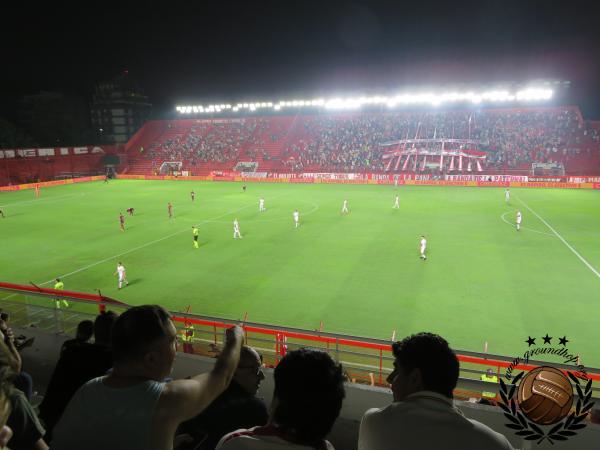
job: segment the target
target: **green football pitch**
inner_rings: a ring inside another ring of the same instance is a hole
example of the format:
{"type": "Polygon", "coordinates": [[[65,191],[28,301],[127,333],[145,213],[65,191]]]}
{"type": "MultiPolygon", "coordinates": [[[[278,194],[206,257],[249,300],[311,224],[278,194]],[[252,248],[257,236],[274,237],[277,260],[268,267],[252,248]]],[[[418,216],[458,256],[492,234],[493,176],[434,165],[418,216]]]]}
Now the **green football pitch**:
{"type": "Polygon", "coordinates": [[[458,350],[482,351],[486,340],[491,354],[521,355],[528,337],[568,337],[570,350],[580,354],[585,366],[600,367],[600,355],[596,350],[600,307],[600,190],[511,189],[511,202],[506,204],[502,188],[250,183],[245,193],[240,183],[144,181],[118,180],[46,188],[36,200],[31,190],[0,194],[0,206],[7,218],[0,220],[0,281],[51,286],[51,279],[61,276],[67,290],[102,293],[132,305],[156,302],[179,312],[189,304],[196,314],[238,319],[248,313],[248,321],[315,330],[323,321],[325,331],[368,337],[389,339],[394,329],[398,338],[420,330],[440,333],[458,350]],[[115,271],[118,260],[125,264],[130,285],[118,291],[115,271]],[[427,261],[419,259],[420,235],[427,237],[427,261]],[[199,225],[199,250],[193,247],[191,225],[199,225]],[[233,219],[238,218],[243,239],[233,240],[233,219]],[[515,231],[514,219],[518,208],[523,214],[522,231],[515,231]],[[119,231],[118,212],[126,216],[126,232],[119,231]],[[301,226],[295,230],[292,213],[299,209],[301,226]],[[348,199],[350,213],[341,215],[342,200],[348,199]],[[266,212],[259,212],[258,199],[265,198],[266,212]],[[174,218],[168,219],[167,204],[173,202],[174,218]],[[396,192],[400,197],[400,209],[392,208],[396,192]],[[128,207],[136,208],[134,217],[125,214],[128,207]],[[196,201],[190,200],[190,190],[196,191],[196,201]]]}

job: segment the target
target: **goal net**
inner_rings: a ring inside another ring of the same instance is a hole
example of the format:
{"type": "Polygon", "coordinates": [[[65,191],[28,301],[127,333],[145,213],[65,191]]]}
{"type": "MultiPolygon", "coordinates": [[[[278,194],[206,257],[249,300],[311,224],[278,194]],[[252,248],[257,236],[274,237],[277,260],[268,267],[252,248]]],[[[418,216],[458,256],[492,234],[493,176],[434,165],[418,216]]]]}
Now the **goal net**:
{"type": "Polygon", "coordinates": [[[163,162],[160,167],[159,170],[159,174],[162,175],[171,175],[175,173],[175,172],[179,173],[181,170],[182,166],[182,162],[178,161],[170,161],[166,162],[163,162]]]}

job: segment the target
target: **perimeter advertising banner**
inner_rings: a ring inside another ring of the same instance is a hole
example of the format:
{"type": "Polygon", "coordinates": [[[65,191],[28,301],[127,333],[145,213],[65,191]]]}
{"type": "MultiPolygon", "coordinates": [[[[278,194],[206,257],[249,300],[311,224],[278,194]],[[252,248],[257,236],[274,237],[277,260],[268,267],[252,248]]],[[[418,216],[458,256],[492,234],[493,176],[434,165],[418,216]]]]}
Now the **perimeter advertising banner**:
{"type": "Polygon", "coordinates": [[[0,187],[0,191],[12,191],[23,190],[47,187],[62,185],[85,182],[104,180],[104,176],[91,176],[85,177],[61,180],[50,181],[35,183],[6,186],[0,187]]]}
{"type": "Polygon", "coordinates": [[[448,181],[466,181],[489,182],[525,182],[529,181],[527,176],[503,175],[445,175],[444,179],[448,181]]]}

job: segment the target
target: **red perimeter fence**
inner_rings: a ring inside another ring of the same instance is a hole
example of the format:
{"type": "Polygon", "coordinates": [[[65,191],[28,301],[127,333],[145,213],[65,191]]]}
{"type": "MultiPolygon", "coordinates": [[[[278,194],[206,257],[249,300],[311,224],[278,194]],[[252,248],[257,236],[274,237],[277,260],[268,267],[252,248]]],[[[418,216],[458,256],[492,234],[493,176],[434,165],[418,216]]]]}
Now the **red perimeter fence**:
{"type": "MultiPolygon", "coordinates": [[[[263,356],[266,365],[274,367],[286,352],[301,347],[310,347],[326,351],[335,359],[343,364],[349,379],[353,381],[387,387],[386,377],[392,371],[393,359],[391,352],[391,341],[343,335],[326,332],[321,329],[313,331],[248,322],[246,315],[238,320],[202,316],[185,312],[171,312],[176,327],[185,352],[206,356],[216,356],[223,343],[225,329],[235,324],[241,325],[245,332],[248,344],[258,349],[263,356]]],[[[0,283],[0,298],[0,304],[4,310],[12,311],[21,326],[27,326],[33,316],[40,315],[34,308],[42,308],[56,317],[55,300],[64,299],[75,303],[68,311],[71,323],[52,330],[58,332],[68,329],[74,329],[79,321],[107,308],[119,312],[129,308],[126,304],[105,296],[1,282],[0,283]]],[[[478,380],[487,369],[493,369],[498,377],[502,377],[507,369],[514,371],[529,371],[546,363],[539,361],[517,361],[512,357],[457,350],[458,358],[461,364],[461,381],[478,380]]],[[[600,370],[580,367],[578,359],[576,364],[550,364],[563,370],[580,372],[584,368],[588,377],[600,382],[600,370]]],[[[466,397],[478,396],[482,393],[475,388],[461,390],[459,382],[459,396],[466,397]]]]}

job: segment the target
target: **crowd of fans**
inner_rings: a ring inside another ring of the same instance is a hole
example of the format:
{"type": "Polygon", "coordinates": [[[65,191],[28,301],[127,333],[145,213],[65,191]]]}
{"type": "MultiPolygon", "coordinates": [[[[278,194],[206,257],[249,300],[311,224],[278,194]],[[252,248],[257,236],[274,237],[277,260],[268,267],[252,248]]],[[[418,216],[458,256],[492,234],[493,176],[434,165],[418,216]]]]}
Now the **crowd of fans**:
{"type": "Polygon", "coordinates": [[[243,120],[217,121],[210,123],[200,123],[187,128],[175,129],[174,133],[171,128],[166,139],[152,143],[143,156],[148,159],[160,159],[164,161],[189,161],[192,166],[202,162],[212,162],[223,163],[236,160],[245,154],[244,149],[249,149],[251,155],[255,156],[258,151],[256,147],[260,145],[260,137],[268,126],[267,119],[244,119],[243,120]]]}
{"type": "Polygon", "coordinates": [[[277,154],[278,165],[281,171],[384,172],[388,161],[381,159],[385,149],[381,147],[382,143],[407,139],[470,139],[476,144],[466,144],[463,148],[487,152],[484,168],[507,170],[530,167],[532,162],[550,163],[554,162],[567,163],[581,154],[588,155],[600,142],[599,130],[585,123],[575,108],[547,108],[543,109],[522,109],[459,111],[329,114],[306,116],[298,115],[286,126],[275,118],[224,119],[210,123],[200,123],[188,128],[181,128],[179,134],[166,133],[167,139],[153,143],[145,154],[147,158],[188,161],[193,165],[199,162],[223,163],[250,159],[254,161],[274,159],[264,147],[267,142],[281,142],[281,154],[277,154]]]}
{"type": "MultiPolygon", "coordinates": [[[[24,393],[12,386],[21,366],[11,347],[12,333],[6,326],[0,340],[0,448],[47,450],[49,445],[58,450],[82,449],[211,449],[302,448],[334,449],[326,439],[340,413],[345,396],[345,372],[326,352],[304,348],[287,352],[275,368],[273,399],[269,408],[256,394],[264,377],[262,356],[255,349],[245,345],[243,330],[237,326],[226,330],[226,340],[210,372],[175,380],[170,378],[176,356],[177,332],[168,314],[162,307],[148,305],[131,308],[119,316],[109,312],[100,314],[94,322],[84,321],[79,324],[76,337],[64,343],[38,416],[24,393]]],[[[478,422],[464,417],[453,404],[452,394],[458,380],[459,362],[446,341],[437,335],[420,333],[393,344],[394,370],[388,379],[394,395],[394,402],[386,408],[368,410],[361,424],[358,444],[359,450],[405,448],[512,449],[506,438],[478,422]]]]}
{"type": "MultiPolygon", "coordinates": [[[[477,144],[465,144],[462,148],[487,152],[486,167],[514,169],[524,163],[539,162],[567,161],[572,157],[579,154],[588,137],[597,143],[598,133],[594,128],[585,128],[574,109],[525,111],[513,110],[483,110],[476,112],[400,113],[313,116],[298,118],[298,126],[303,127],[296,140],[290,143],[283,153],[285,166],[293,170],[362,171],[384,171],[381,143],[409,139],[469,139],[477,144]]],[[[427,144],[420,144],[418,149],[427,149],[427,144]]],[[[433,147],[441,148],[439,144],[429,144],[433,147]]]]}
{"type": "MultiPolygon", "coordinates": [[[[155,304],[130,308],[119,316],[111,312],[100,314],[94,322],[84,321],[79,324],[76,338],[65,342],[40,409],[39,419],[25,392],[14,383],[21,369],[12,331],[4,323],[0,336],[0,448],[48,450],[48,445],[57,450],[155,449],[204,450],[271,449],[284,448],[333,450],[333,445],[326,439],[339,415],[345,398],[345,371],[326,352],[305,348],[287,351],[274,370],[274,390],[270,408],[257,394],[264,375],[262,357],[257,350],[244,344],[244,330],[236,326],[227,330],[224,346],[216,355],[216,362],[210,372],[174,380],[170,378],[177,352],[177,331],[167,311],[155,304]]],[[[394,399],[388,406],[366,410],[361,422],[358,437],[358,450],[419,449],[424,448],[510,450],[512,446],[504,435],[475,420],[466,418],[452,400],[459,376],[459,360],[444,338],[431,333],[418,333],[393,343],[394,368],[388,379],[394,399]]]]}

